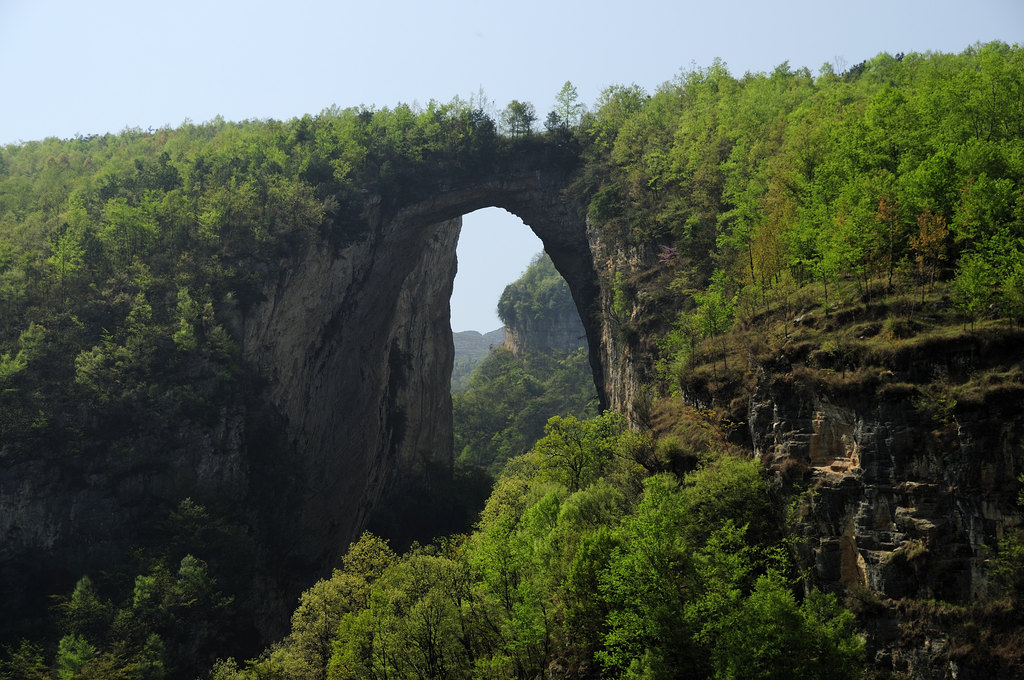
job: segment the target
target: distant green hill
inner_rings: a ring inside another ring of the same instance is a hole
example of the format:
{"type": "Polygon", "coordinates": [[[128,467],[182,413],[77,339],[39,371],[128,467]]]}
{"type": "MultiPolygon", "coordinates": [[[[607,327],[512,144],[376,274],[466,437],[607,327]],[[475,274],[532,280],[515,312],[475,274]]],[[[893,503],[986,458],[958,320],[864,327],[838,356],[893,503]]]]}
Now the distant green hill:
{"type": "Polygon", "coordinates": [[[453,333],[455,353],[455,361],[452,376],[452,392],[460,392],[465,390],[469,378],[473,371],[488,354],[493,347],[501,346],[505,339],[505,329],[502,327],[483,334],[477,331],[465,331],[453,333]]]}

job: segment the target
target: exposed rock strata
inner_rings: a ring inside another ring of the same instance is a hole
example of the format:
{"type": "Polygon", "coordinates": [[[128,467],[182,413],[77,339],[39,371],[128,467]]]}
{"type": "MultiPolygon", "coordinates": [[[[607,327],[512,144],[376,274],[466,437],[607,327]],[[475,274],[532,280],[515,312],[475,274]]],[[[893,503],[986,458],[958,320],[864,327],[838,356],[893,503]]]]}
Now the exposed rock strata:
{"type": "Polygon", "coordinates": [[[560,352],[570,352],[587,346],[585,330],[575,310],[565,313],[549,313],[538,319],[529,317],[522,319],[514,326],[506,327],[504,345],[516,356],[532,352],[546,352],[556,350],[560,352]]]}
{"type": "Polygon", "coordinates": [[[331,563],[361,528],[383,493],[401,477],[421,479],[430,466],[450,467],[451,429],[448,384],[453,358],[448,306],[456,268],[455,249],[461,222],[459,218],[413,230],[400,223],[387,223],[367,241],[336,252],[325,243],[313,243],[283,271],[277,283],[268,287],[266,300],[244,317],[244,355],[265,385],[265,397],[282,419],[288,445],[273,466],[281,472],[271,491],[277,500],[263,505],[280,556],[305,573],[331,563]]]}
{"type": "Polygon", "coordinates": [[[1020,523],[1015,500],[1015,477],[1012,429],[1021,427],[1018,416],[965,411],[948,423],[933,423],[915,409],[907,398],[888,398],[875,394],[829,395],[826,390],[795,381],[782,365],[763,369],[749,412],[755,452],[779,478],[802,479],[809,491],[801,498],[806,557],[822,583],[846,586],[866,585],[885,597],[935,598],[950,601],[968,601],[986,590],[983,563],[1005,530],[1020,523]]]}

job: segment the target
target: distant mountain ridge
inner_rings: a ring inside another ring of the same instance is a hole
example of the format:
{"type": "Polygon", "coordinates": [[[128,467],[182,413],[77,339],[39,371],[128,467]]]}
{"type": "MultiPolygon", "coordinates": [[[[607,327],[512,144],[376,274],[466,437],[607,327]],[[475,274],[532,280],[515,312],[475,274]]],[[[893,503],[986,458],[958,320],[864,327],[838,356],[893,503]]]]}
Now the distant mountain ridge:
{"type": "Polygon", "coordinates": [[[455,356],[452,377],[452,391],[462,391],[474,369],[488,354],[491,348],[503,345],[505,341],[505,328],[501,327],[486,333],[471,331],[453,332],[455,356]]]}

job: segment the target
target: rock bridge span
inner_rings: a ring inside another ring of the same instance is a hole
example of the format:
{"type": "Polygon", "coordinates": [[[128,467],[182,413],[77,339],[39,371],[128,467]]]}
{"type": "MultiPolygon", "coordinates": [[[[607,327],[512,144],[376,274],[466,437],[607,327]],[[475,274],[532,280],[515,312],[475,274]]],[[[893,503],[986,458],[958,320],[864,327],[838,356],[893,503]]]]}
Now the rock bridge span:
{"type": "MultiPolygon", "coordinates": [[[[245,306],[224,301],[221,312],[245,359],[248,392],[232,391],[210,405],[206,418],[176,431],[173,422],[150,435],[157,441],[144,456],[124,456],[119,446],[90,452],[88,458],[65,461],[40,456],[6,465],[0,495],[0,587],[13,597],[0,604],[0,613],[43,611],[48,594],[68,591],[83,573],[96,573],[150,539],[153,528],[188,497],[237,529],[251,569],[243,599],[268,641],[280,637],[299,593],[330,568],[376,512],[398,499],[429,496],[451,478],[452,456],[451,371],[454,357],[449,304],[457,266],[456,249],[463,214],[492,205],[515,213],[537,234],[569,286],[587,332],[598,393],[605,402],[609,361],[603,352],[600,285],[582,209],[562,199],[576,165],[574,151],[536,139],[519,150],[461,167],[449,157],[388,185],[397,189],[364,192],[359,229],[308,229],[277,261],[252,264],[254,274],[262,276],[259,292],[245,306]],[[344,230],[351,240],[339,245],[337,235],[344,230]]],[[[411,512],[391,518],[400,523],[431,515],[406,503],[411,512]]],[[[430,524],[404,527],[406,534],[430,535],[430,524]]]]}
{"type": "Polygon", "coordinates": [[[288,513],[263,510],[263,524],[270,529],[271,544],[301,573],[328,563],[367,523],[375,510],[409,489],[428,490],[452,471],[452,425],[450,383],[453,355],[449,304],[457,266],[456,248],[463,215],[485,207],[500,207],[518,216],[533,230],[568,284],[586,330],[597,391],[603,405],[607,402],[601,356],[600,288],[583,210],[563,198],[574,169],[570,163],[552,161],[549,149],[497,159],[486,173],[430,174],[409,183],[416,189],[384,197],[368,193],[365,198],[366,234],[342,248],[313,237],[264,285],[264,300],[247,311],[240,323],[244,356],[262,380],[264,407],[259,419],[274,436],[258,436],[250,453],[260,467],[253,488],[275,501],[256,505],[263,508],[288,507],[288,513]]]}

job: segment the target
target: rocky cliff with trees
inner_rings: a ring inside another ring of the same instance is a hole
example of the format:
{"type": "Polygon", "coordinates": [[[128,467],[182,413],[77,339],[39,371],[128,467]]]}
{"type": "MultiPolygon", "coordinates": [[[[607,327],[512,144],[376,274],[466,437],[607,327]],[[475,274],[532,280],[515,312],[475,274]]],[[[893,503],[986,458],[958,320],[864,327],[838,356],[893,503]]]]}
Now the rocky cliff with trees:
{"type": "Polygon", "coordinates": [[[721,63],[682,72],[655,92],[615,85],[586,113],[568,82],[542,134],[523,102],[496,124],[475,102],[328,111],[288,122],[255,121],[22,144],[0,149],[0,566],[5,646],[0,677],[287,678],[439,677],[1010,678],[1024,667],[1019,600],[1024,592],[1021,492],[1024,385],[1020,322],[1024,312],[1024,51],[995,42],[952,54],[882,54],[844,71],[779,68],[737,78],[721,63]],[[584,330],[601,415],[552,417],[528,452],[509,459],[473,525],[459,499],[450,422],[451,333],[446,314],[459,215],[486,205],[504,206],[536,230],[567,286],[584,330]],[[417,520],[421,541],[401,554],[362,528],[400,526],[417,520]]]}

